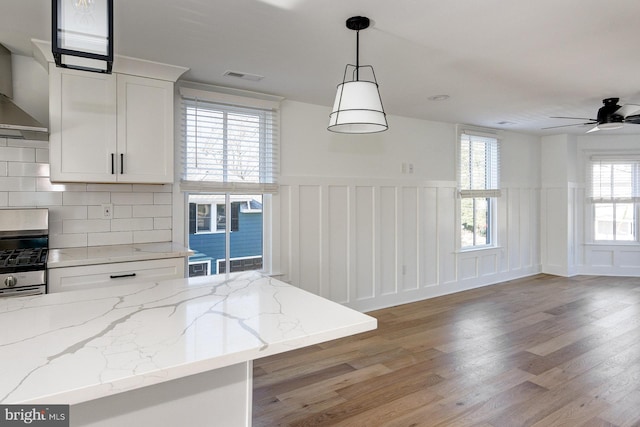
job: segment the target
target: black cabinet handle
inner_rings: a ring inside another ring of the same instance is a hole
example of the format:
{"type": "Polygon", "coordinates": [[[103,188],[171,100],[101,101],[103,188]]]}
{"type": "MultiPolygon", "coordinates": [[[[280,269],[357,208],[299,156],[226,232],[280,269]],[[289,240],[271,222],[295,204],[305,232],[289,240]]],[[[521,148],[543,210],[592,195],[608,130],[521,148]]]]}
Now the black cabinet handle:
{"type": "Polygon", "coordinates": [[[115,154],[113,153],[111,153],[111,174],[115,174],[115,154]]]}
{"type": "Polygon", "coordinates": [[[136,273],[129,273],[131,274],[114,275],[110,275],[110,278],[113,279],[121,278],[134,277],[136,276],[136,273]]]}
{"type": "Polygon", "coordinates": [[[120,174],[124,174],[124,155],[122,152],[120,155],[120,159],[121,167],[120,174]]]}

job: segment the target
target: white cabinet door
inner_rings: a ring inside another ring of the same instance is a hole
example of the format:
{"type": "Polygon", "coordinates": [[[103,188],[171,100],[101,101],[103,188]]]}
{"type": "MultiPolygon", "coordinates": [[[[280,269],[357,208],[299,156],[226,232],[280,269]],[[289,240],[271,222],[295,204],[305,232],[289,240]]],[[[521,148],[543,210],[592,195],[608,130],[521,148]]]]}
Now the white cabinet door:
{"type": "Polygon", "coordinates": [[[116,175],[111,173],[116,159],[116,77],[110,75],[61,69],[50,64],[50,160],[52,181],[111,182],[116,181],[116,175]]]}
{"type": "Polygon", "coordinates": [[[118,181],[134,183],[173,183],[173,144],[174,138],[173,129],[174,107],[173,103],[174,87],[172,82],[122,74],[117,76],[118,122],[118,181]]]}
{"type": "Polygon", "coordinates": [[[163,259],[129,262],[58,268],[48,269],[48,291],[52,293],[88,289],[132,283],[152,283],[158,281],[185,277],[185,258],[169,258],[163,259]]]}
{"type": "Polygon", "coordinates": [[[71,182],[173,183],[174,137],[174,104],[174,82],[121,74],[110,75],[58,68],[50,64],[50,147],[51,181],[71,182]]]}

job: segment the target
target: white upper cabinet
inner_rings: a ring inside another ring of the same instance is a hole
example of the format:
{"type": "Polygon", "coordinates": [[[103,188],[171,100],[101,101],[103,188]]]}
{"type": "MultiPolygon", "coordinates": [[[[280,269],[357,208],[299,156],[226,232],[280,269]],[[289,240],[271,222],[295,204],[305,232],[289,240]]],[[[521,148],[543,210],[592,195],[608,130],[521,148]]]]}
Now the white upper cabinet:
{"type": "Polygon", "coordinates": [[[118,56],[114,66],[114,73],[109,75],[55,67],[54,63],[48,63],[50,91],[50,158],[51,178],[52,182],[149,183],[172,183],[174,178],[174,82],[187,68],[178,67],[118,56]]]}
{"type": "Polygon", "coordinates": [[[52,181],[75,182],[169,183],[173,182],[173,99],[174,89],[173,82],[123,74],[101,74],[58,68],[50,64],[50,157],[52,181]]]}

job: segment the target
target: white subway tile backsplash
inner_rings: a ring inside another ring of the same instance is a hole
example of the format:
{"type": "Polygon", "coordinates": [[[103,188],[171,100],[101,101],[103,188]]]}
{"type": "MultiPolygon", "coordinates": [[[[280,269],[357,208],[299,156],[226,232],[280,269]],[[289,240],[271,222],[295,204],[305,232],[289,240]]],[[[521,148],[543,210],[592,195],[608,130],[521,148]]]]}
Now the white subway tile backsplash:
{"type": "Polygon", "coordinates": [[[50,171],[48,142],[11,140],[0,138],[0,208],[35,207],[48,207],[50,212],[49,243],[51,248],[62,248],[172,241],[172,198],[173,184],[136,184],[52,183],[49,177],[50,171]],[[103,219],[103,204],[113,204],[113,219],[103,219]]]}
{"type": "Polygon", "coordinates": [[[133,207],[133,217],[137,218],[144,217],[170,217],[172,213],[172,205],[137,205],[133,207]]]}
{"type": "Polygon", "coordinates": [[[130,193],[111,193],[111,202],[115,205],[138,205],[153,204],[153,193],[143,193],[134,192],[130,193]]]}
{"type": "Polygon", "coordinates": [[[154,218],[154,227],[152,227],[156,230],[161,230],[172,229],[172,218],[170,217],[163,217],[161,218],[154,218]]]}
{"type": "Polygon", "coordinates": [[[50,234],[49,239],[49,243],[51,248],[65,248],[80,247],[84,247],[88,246],[88,241],[86,232],[79,234],[50,234]]]}
{"type": "Polygon", "coordinates": [[[107,192],[90,192],[65,192],[63,199],[64,205],[97,205],[105,203],[111,203],[111,193],[107,192]]]}
{"type": "Polygon", "coordinates": [[[170,241],[172,235],[170,230],[155,230],[151,231],[133,231],[133,243],[146,243],[159,242],[170,241]]]}
{"type": "Polygon", "coordinates": [[[7,138],[7,145],[10,147],[22,147],[31,148],[48,149],[49,145],[49,141],[21,139],[17,139],[7,138]]]}
{"type": "Polygon", "coordinates": [[[26,191],[16,192],[10,191],[8,199],[8,206],[15,207],[29,207],[52,206],[62,205],[62,197],[63,193],[59,192],[44,192],[26,191]]]}
{"type": "Polygon", "coordinates": [[[49,177],[50,175],[49,164],[41,163],[10,162],[8,164],[8,176],[17,177],[49,177]]]}
{"type": "Polygon", "coordinates": [[[171,205],[172,203],[172,193],[154,193],[154,204],[159,205],[171,205]]]}
{"type": "Polygon", "coordinates": [[[105,232],[110,231],[110,221],[108,220],[89,219],[83,220],[73,220],[63,220],[63,233],[88,233],[105,232]]]}
{"type": "Polygon", "coordinates": [[[87,219],[105,219],[104,216],[104,211],[102,207],[102,205],[90,205],[92,206],[87,206],[87,219]]]}
{"type": "Polygon", "coordinates": [[[115,205],[113,211],[113,217],[116,218],[131,218],[132,216],[132,206],[128,205],[115,205]]]}
{"type": "Polygon", "coordinates": [[[119,184],[115,183],[111,184],[105,184],[87,183],[87,191],[92,192],[132,192],[132,184],[119,184]]]}
{"type": "Polygon", "coordinates": [[[53,218],[51,214],[51,210],[50,209],[49,226],[49,234],[51,235],[55,234],[58,235],[63,233],[63,225],[62,227],[63,222],[61,219],[57,219],[53,218]]]}
{"type": "Polygon", "coordinates": [[[49,151],[48,149],[44,149],[36,148],[35,153],[35,161],[38,163],[49,163],[49,151]]]}
{"type": "Polygon", "coordinates": [[[123,231],[146,230],[153,230],[153,218],[130,218],[126,219],[115,219],[111,220],[111,231],[123,231]]]}
{"type": "Polygon", "coordinates": [[[87,206],[52,206],[54,207],[49,207],[50,221],[51,219],[59,221],[74,219],[87,219],[88,215],[87,206]]]}
{"type": "Polygon", "coordinates": [[[130,231],[123,232],[116,232],[94,233],[88,233],[88,246],[116,245],[121,244],[133,244],[133,233],[130,231]]]}
{"type": "Polygon", "coordinates": [[[133,184],[133,192],[151,192],[155,193],[160,192],[165,192],[172,193],[172,185],[168,184],[133,184]]]}
{"type": "Polygon", "coordinates": [[[0,191],[22,191],[31,192],[36,191],[36,182],[35,178],[31,177],[14,177],[11,176],[7,177],[0,177],[0,191]]]}
{"type": "Polygon", "coordinates": [[[35,162],[35,148],[11,147],[0,147],[0,157],[3,161],[16,162],[35,162]]]}
{"type": "Polygon", "coordinates": [[[65,191],[82,192],[86,190],[86,184],[78,183],[52,183],[48,177],[41,177],[36,179],[36,191],[58,191],[63,192],[65,191]]]}

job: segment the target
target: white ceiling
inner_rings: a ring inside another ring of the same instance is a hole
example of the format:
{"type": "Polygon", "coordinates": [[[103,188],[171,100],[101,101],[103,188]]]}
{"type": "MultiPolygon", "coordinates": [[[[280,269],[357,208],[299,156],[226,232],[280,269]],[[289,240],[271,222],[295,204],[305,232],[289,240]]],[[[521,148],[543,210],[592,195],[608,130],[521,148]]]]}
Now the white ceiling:
{"type": "MultiPolygon", "coordinates": [[[[640,1],[636,0],[510,0],[393,0],[115,0],[115,54],[190,67],[183,79],[268,93],[289,99],[327,106],[327,115],[346,64],[355,62],[355,33],[345,27],[345,19],[359,14],[371,18],[372,26],[360,33],[361,63],[374,65],[386,113],[430,120],[471,124],[537,134],[585,132],[590,125],[541,132],[542,127],[581,122],[576,120],[549,119],[549,115],[594,118],[603,98],[620,97],[620,104],[640,103],[640,56],[635,45],[640,35],[640,1]],[[227,70],[264,75],[265,79],[256,83],[222,75],[227,70]],[[429,96],[448,94],[448,101],[428,101],[429,96]]],[[[50,40],[50,3],[40,0],[1,0],[0,5],[0,42],[17,54],[32,54],[31,38],[50,40]]],[[[631,125],[619,131],[640,133],[640,125],[631,125]]]]}

